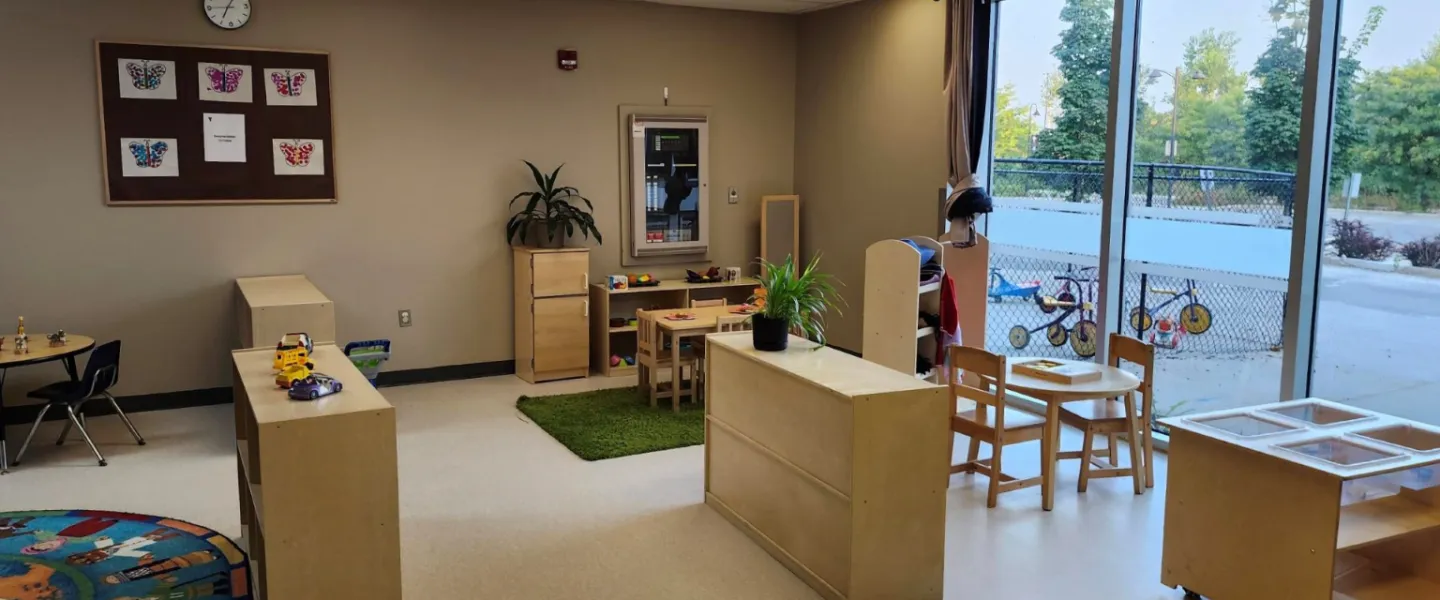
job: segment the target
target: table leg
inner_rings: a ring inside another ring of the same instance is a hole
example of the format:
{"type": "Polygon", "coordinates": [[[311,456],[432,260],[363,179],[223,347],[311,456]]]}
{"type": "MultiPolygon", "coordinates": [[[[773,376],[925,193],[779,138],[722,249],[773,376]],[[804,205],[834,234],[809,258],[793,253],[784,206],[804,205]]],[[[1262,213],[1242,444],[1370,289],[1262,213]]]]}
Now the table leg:
{"type": "Polygon", "coordinates": [[[6,442],[3,394],[3,388],[7,371],[6,369],[0,368],[0,475],[7,474],[9,465],[8,455],[8,451],[6,442]]]}
{"type": "Polygon", "coordinates": [[[681,389],[680,343],[682,338],[672,332],[671,338],[672,370],[672,410],[677,413],[681,410],[679,406],[681,389]]]}
{"type": "Polygon", "coordinates": [[[1057,473],[1058,451],[1060,428],[1060,421],[1059,417],[1060,403],[1047,398],[1047,410],[1042,443],[1042,508],[1047,511],[1053,510],[1057,473]]]}

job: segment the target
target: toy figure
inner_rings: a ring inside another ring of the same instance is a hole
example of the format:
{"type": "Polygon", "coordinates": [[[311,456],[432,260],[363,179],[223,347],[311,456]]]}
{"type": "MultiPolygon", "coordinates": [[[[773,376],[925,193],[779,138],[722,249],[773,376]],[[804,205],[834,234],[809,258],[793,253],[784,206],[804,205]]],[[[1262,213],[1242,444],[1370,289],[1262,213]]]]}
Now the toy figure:
{"type": "Polygon", "coordinates": [[[65,331],[62,329],[54,333],[48,335],[47,338],[51,347],[58,347],[65,346],[68,342],[68,341],[65,331]]]}
{"type": "Polygon", "coordinates": [[[15,345],[14,354],[29,354],[28,341],[28,337],[25,332],[24,319],[22,315],[19,319],[19,324],[17,328],[17,332],[15,338],[15,345]]]}
{"type": "Polygon", "coordinates": [[[1180,329],[1174,321],[1167,317],[1162,317],[1156,321],[1156,325],[1155,330],[1151,332],[1150,339],[1151,344],[1161,348],[1176,349],[1180,340],[1180,329]]]}
{"type": "Polygon", "coordinates": [[[280,388],[287,389],[295,382],[309,377],[315,365],[308,359],[313,350],[313,344],[307,333],[290,333],[285,335],[277,345],[273,368],[277,370],[275,381],[280,388]]]}

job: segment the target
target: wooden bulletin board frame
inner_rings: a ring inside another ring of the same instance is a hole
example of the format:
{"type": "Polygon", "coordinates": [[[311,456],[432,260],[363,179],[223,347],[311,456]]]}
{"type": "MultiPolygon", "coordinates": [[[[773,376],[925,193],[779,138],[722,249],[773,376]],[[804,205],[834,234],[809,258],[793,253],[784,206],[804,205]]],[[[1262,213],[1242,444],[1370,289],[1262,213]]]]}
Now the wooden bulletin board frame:
{"type": "Polygon", "coordinates": [[[338,201],[329,53],[321,51],[222,46],[158,44],[99,40],[95,42],[97,89],[105,201],[108,206],[140,206],[333,203],[338,201]],[[245,162],[206,162],[203,118],[206,113],[244,114],[245,162]],[[124,160],[136,160],[121,138],[174,139],[175,148],[167,153],[178,168],[178,177],[126,177],[124,160]],[[174,62],[164,76],[173,78],[174,99],[122,98],[120,85],[134,83],[122,73],[127,59],[174,62]],[[240,86],[250,86],[251,102],[223,102],[200,98],[206,82],[200,63],[249,66],[249,71],[240,86]],[[303,84],[313,88],[314,105],[274,105],[268,99],[266,86],[275,85],[265,73],[265,69],[312,70],[314,76],[303,84]],[[290,140],[319,140],[314,145],[323,174],[277,175],[275,143],[290,140]]]}

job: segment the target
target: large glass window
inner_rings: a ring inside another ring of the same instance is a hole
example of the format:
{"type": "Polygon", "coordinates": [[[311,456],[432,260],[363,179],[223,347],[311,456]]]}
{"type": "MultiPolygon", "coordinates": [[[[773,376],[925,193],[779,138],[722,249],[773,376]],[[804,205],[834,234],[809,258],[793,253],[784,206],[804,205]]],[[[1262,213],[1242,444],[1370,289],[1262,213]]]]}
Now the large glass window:
{"type": "Polygon", "coordinates": [[[995,44],[997,62],[991,188],[996,206],[985,231],[991,242],[990,304],[987,313],[987,348],[1002,354],[1089,358],[1096,354],[1098,293],[1097,272],[1108,106],[1113,0],[1027,0],[999,3],[999,31],[995,44]]]}
{"type": "Polygon", "coordinates": [[[1282,354],[1282,332],[1291,253],[1292,221],[1307,40],[1308,0],[1143,0],[1138,49],[1139,78],[1130,197],[1126,205],[1122,332],[1153,342],[1157,348],[1156,413],[1159,417],[1272,402],[1279,398],[1282,354]]]}
{"type": "Polygon", "coordinates": [[[1434,0],[1347,0],[1342,13],[1343,46],[1338,83],[1339,95],[1334,130],[1331,196],[1325,216],[1327,242],[1322,261],[1311,395],[1440,425],[1440,366],[1435,365],[1440,329],[1440,171],[1440,21],[1436,21],[1434,0]]]}

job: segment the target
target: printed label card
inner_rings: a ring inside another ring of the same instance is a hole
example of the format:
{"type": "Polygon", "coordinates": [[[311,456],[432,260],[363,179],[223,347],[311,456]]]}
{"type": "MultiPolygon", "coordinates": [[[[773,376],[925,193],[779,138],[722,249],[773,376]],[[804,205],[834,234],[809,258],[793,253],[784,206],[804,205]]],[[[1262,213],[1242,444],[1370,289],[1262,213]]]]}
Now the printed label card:
{"type": "Polygon", "coordinates": [[[177,140],[173,138],[120,138],[122,173],[122,177],[179,177],[177,140]]]}
{"type": "Polygon", "coordinates": [[[199,74],[199,100],[206,101],[248,103],[253,102],[252,68],[247,65],[236,65],[200,62],[198,66],[199,74]]]}
{"type": "Polygon", "coordinates": [[[175,62],[167,61],[122,58],[118,60],[119,78],[119,94],[120,98],[143,99],[158,99],[175,100],[177,96],[175,80],[175,62]]]}
{"type": "Polygon", "coordinates": [[[202,116],[205,162],[226,162],[241,163],[246,162],[246,147],[245,114],[228,114],[206,113],[202,116]]]}
{"type": "Polygon", "coordinates": [[[318,106],[318,101],[315,82],[315,71],[311,69],[264,69],[267,105],[290,106],[318,106]]]}
{"type": "Polygon", "coordinates": [[[315,139],[273,139],[274,175],[324,175],[324,145],[323,140],[315,139]]]}

